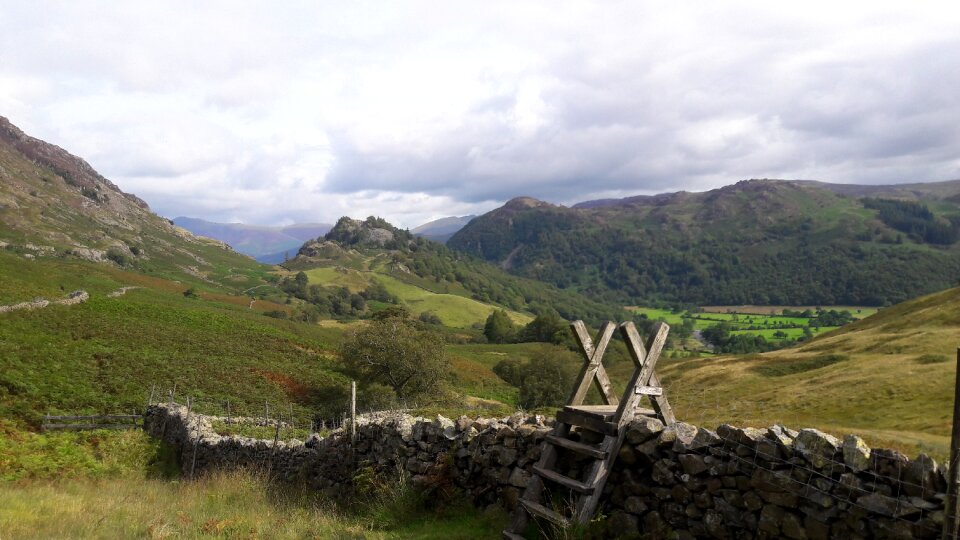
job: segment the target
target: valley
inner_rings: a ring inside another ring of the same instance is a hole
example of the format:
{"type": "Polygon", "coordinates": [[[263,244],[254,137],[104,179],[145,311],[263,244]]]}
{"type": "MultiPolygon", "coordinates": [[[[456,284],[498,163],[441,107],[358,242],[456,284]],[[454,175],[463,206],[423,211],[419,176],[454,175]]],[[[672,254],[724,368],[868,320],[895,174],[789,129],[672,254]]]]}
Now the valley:
{"type": "MultiPolygon", "coordinates": [[[[723,422],[764,427],[775,423],[862,435],[870,444],[943,459],[948,453],[955,347],[960,334],[960,289],[954,287],[960,262],[954,243],[936,243],[954,224],[953,185],[912,185],[910,203],[929,205],[927,215],[912,205],[870,208],[846,191],[795,182],[747,182],[713,192],[602,202],[567,209],[524,198],[468,221],[446,247],[375,217],[359,220],[344,217],[326,231],[314,230],[276,266],[259,263],[222,241],[195,235],[152,213],[144,202],[120,191],[83,161],[4,124],[0,146],[0,305],[64,298],[84,290],[84,302],[0,312],[0,508],[0,528],[15,522],[53,535],[62,530],[38,523],[22,501],[36,498],[41,507],[99,498],[104,505],[124,506],[122,500],[90,492],[101,481],[120,497],[152,497],[163,510],[102,518],[104,534],[128,530],[144,536],[161,529],[186,534],[263,531],[287,519],[291,536],[359,533],[374,538],[436,537],[426,524],[435,521],[447,538],[469,538],[472,528],[500,530],[504,513],[465,511],[459,516],[430,513],[421,505],[390,507],[382,490],[368,505],[346,510],[313,493],[271,494],[269,481],[255,475],[214,477],[179,488],[168,480],[181,474],[163,446],[138,432],[42,433],[39,428],[46,414],[106,414],[141,410],[150,395],[165,397],[172,388],[201,413],[258,415],[261,410],[280,412],[297,425],[287,436],[309,436],[306,426],[343,417],[351,381],[359,378],[345,360],[344,345],[372,324],[397,320],[443,352],[445,370],[440,391],[408,401],[379,381],[361,379],[357,405],[364,411],[401,406],[423,416],[508,416],[533,397],[547,399],[569,391],[508,374],[538,362],[561,374],[579,367],[567,321],[583,318],[593,333],[605,320],[634,320],[644,333],[659,319],[671,324],[672,339],[657,369],[679,419],[711,428],[723,422]],[[909,212],[928,228],[899,232],[879,212],[909,212]],[[199,500],[213,491],[244,501],[237,509],[205,507],[199,500]],[[49,491],[46,482],[62,482],[66,493],[49,491]],[[183,507],[187,521],[165,519],[183,507]]],[[[615,387],[625,386],[634,369],[622,339],[615,337],[603,360],[615,387]]],[[[61,516],[69,527],[89,532],[98,527],[76,512],[61,516]]],[[[552,415],[558,403],[536,401],[530,412],[552,415]]],[[[269,425],[255,433],[269,438],[269,425]]]]}

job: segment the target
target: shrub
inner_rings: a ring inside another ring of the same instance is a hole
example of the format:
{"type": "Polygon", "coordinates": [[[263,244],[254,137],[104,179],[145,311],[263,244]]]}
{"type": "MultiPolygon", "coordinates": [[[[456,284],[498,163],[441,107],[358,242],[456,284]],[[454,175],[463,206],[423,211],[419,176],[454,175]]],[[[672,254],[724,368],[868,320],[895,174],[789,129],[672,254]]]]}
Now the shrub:
{"type": "Polygon", "coordinates": [[[121,250],[117,248],[109,248],[106,253],[107,258],[115,263],[120,266],[125,266],[129,264],[130,260],[128,256],[121,250]]]}
{"type": "Polygon", "coordinates": [[[506,359],[498,363],[493,369],[496,374],[507,382],[519,388],[519,405],[526,409],[563,405],[569,394],[579,372],[580,362],[579,356],[565,349],[552,347],[538,352],[527,362],[523,363],[515,359],[506,359]]]}

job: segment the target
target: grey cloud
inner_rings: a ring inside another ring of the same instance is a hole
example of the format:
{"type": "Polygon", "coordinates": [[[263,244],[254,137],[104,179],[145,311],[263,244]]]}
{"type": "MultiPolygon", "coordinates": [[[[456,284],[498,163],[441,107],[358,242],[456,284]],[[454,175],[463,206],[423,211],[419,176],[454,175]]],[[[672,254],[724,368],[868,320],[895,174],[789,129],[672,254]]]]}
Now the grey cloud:
{"type": "Polygon", "coordinates": [[[749,177],[800,177],[836,182],[882,183],[960,177],[956,156],[960,154],[960,41],[950,30],[957,13],[926,14],[917,10],[867,10],[823,3],[795,9],[754,2],[698,8],[625,2],[596,6],[559,2],[518,6],[508,3],[471,10],[417,2],[382,7],[293,5],[282,9],[262,2],[219,4],[11,4],[0,7],[0,73],[42,82],[44,89],[18,94],[0,88],[0,103],[21,102],[42,135],[85,156],[106,175],[144,188],[142,195],[161,213],[274,223],[286,219],[322,220],[342,211],[321,201],[356,199],[386,215],[408,213],[415,194],[470,205],[488,205],[523,193],[556,202],[589,199],[598,193],[644,193],[681,189],[703,189],[749,177]],[[436,88],[464,95],[422,110],[422,96],[445,98],[436,88]],[[385,120],[367,111],[409,111],[385,120]],[[166,184],[191,186],[189,197],[171,190],[166,184]]]}

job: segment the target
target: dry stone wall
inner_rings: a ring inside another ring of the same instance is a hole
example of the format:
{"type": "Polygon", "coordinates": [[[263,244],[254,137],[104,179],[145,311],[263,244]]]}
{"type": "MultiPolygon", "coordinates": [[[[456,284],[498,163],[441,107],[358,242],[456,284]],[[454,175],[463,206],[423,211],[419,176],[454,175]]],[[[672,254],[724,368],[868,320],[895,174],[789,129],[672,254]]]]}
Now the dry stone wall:
{"type": "MultiPolygon", "coordinates": [[[[655,419],[639,418],[630,423],[625,440],[606,487],[600,509],[610,536],[661,538],[938,538],[942,527],[946,483],[943,470],[925,454],[912,461],[896,451],[869,448],[855,435],[839,439],[813,429],[796,431],[780,426],[762,429],[721,426],[715,431],[681,423],[666,427],[655,419]]],[[[455,485],[479,506],[498,504],[513,508],[539,456],[540,444],[551,429],[552,420],[519,414],[503,419],[427,419],[398,414],[358,421],[356,444],[342,431],[304,441],[268,441],[216,435],[207,417],[189,415],[183,406],[159,404],[148,407],[144,427],[179,450],[184,471],[199,474],[217,468],[255,467],[267,469],[284,480],[300,480],[329,495],[341,497],[349,494],[358,470],[396,475],[402,469],[414,483],[426,486],[455,485]]],[[[574,455],[562,455],[561,472],[575,477],[590,463],[574,455]]],[[[592,432],[583,432],[580,436],[588,443],[592,432]]]]}

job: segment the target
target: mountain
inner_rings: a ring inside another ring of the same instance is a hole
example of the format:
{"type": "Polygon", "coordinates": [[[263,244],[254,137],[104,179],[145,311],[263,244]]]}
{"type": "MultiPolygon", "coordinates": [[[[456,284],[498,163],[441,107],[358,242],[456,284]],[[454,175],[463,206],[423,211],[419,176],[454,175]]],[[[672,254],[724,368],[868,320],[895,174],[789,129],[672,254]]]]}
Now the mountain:
{"type": "Polygon", "coordinates": [[[536,313],[553,309],[566,319],[582,318],[591,321],[619,319],[624,311],[617,305],[595,301],[573,291],[563,291],[544,283],[514,276],[480,259],[450,250],[443,244],[415,236],[411,232],[399,229],[380,218],[370,217],[363,221],[342,217],[324,237],[305,243],[294,258],[282,264],[289,270],[306,272],[312,281],[322,285],[348,286],[352,292],[361,292],[378,281],[402,300],[417,314],[437,306],[441,320],[447,323],[443,313],[455,308],[459,313],[456,326],[468,322],[467,310],[473,314],[474,322],[482,322],[492,309],[499,306],[521,313],[536,313]],[[478,302],[486,306],[482,308],[469,302],[478,302]],[[439,297],[426,298],[430,295],[443,295],[439,297]]]}
{"type": "Polygon", "coordinates": [[[59,147],[27,135],[5,118],[0,117],[0,247],[28,258],[82,260],[133,270],[150,275],[220,287],[230,290],[263,283],[264,268],[219,241],[196,236],[151,212],[145,201],[123,191],[92,168],[87,162],[59,147]]]}
{"type": "Polygon", "coordinates": [[[172,220],[175,224],[195,234],[219,240],[226,243],[239,252],[251,256],[264,263],[275,264],[282,262],[291,255],[306,241],[324,235],[332,226],[328,224],[316,223],[307,223],[278,227],[247,225],[239,223],[222,223],[212,222],[201,219],[181,216],[172,220]]]}
{"type": "Polygon", "coordinates": [[[705,305],[771,304],[790,305],[885,305],[955,285],[960,274],[960,227],[960,182],[890,186],[841,186],[808,181],[750,180],[702,193],[683,192],[588,202],[569,208],[527,198],[519,198],[470,222],[446,243],[450,248],[484,258],[517,275],[538,279],[607,300],[638,303],[659,301],[705,305]]]}
{"type": "Polygon", "coordinates": [[[453,217],[447,217],[438,219],[421,225],[411,230],[414,235],[423,237],[437,242],[444,243],[454,234],[477,216],[470,214],[469,216],[453,217]]]}

